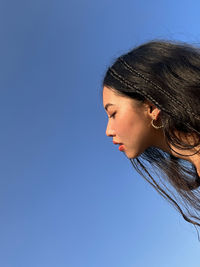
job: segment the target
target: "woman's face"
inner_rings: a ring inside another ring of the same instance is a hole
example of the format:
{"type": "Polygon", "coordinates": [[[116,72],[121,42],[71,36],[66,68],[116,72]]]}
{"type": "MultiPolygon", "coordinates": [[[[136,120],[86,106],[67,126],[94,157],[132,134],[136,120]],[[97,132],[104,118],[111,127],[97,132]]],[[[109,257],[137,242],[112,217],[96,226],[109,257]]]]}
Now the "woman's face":
{"type": "Polygon", "coordinates": [[[103,91],[103,104],[106,111],[108,115],[108,122],[106,131],[106,135],[112,137],[113,141],[123,144],[124,152],[128,158],[134,158],[140,155],[146,149],[154,144],[155,140],[155,134],[154,130],[151,125],[152,116],[149,105],[127,97],[117,95],[114,91],[104,86],[103,91]]]}

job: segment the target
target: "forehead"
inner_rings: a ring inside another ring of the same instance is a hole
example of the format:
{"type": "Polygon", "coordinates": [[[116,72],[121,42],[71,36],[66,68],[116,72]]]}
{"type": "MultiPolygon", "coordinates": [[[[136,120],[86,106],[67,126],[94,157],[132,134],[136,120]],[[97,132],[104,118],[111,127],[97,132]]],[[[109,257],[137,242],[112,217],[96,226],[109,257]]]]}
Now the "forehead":
{"type": "Polygon", "coordinates": [[[129,98],[125,96],[122,96],[118,94],[113,90],[109,89],[111,88],[104,87],[103,90],[103,103],[104,107],[108,104],[118,105],[127,102],[125,103],[130,103],[130,104],[132,103],[132,99],[129,98]]]}

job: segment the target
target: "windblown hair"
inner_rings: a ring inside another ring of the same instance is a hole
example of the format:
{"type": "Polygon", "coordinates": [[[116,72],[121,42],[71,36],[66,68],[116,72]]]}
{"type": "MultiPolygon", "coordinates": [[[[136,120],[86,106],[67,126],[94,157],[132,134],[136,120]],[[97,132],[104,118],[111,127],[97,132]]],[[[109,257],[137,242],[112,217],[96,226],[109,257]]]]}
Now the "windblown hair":
{"type": "MultiPolygon", "coordinates": [[[[107,71],[103,81],[103,85],[120,94],[142,102],[148,100],[161,110],[159,117],[162,123],[164,135],[168,144],[182,150],[187,150],[196,149],[200,144],[200,49],[184,43],[158,40],[146,43],[119,57],[107,71]],[[188,135],[192,136],[194,141],[189,144],[177,135],[177,131],[186,137],[186,140],[188,135]]],[[[200,226],[200,178],[197,173],[196,168],[189,161],[183,160],[159,149],[154,147],[149,147],[138,157],[130,160],[134,168],[167,200],[180,212],[185,220],[191,223],[195,226],[200,226]]],[[[195,153],[199,153],[198,149],[195,153]]]]}

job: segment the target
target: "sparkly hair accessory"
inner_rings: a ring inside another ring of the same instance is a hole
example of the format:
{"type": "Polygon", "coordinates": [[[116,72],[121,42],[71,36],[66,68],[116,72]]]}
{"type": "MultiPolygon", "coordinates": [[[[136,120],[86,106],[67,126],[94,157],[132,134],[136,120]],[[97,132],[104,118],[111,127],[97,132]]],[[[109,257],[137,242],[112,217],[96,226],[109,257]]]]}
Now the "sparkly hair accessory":
{"type": "MultiPolygon", "coordinates": [[[[119,61],[126,69],[132,73],[133,73],[142,78],[146,83],[150,83],[153,87],[157,89],[164,94],[175,104],[175,108],[179,109],[177,105],[183,106],[182,102],[172,97],[172,95],[164,90],[163,88],[156,84],[151,80],[145,76],[141,73],[139,72],[131,66],[121,57],[120,56],[119,61]]],[[[196,115],[191,109],[187,109],[187,111],[193,115],[196,119],[200,120],[200,116],[196,115]]]]}

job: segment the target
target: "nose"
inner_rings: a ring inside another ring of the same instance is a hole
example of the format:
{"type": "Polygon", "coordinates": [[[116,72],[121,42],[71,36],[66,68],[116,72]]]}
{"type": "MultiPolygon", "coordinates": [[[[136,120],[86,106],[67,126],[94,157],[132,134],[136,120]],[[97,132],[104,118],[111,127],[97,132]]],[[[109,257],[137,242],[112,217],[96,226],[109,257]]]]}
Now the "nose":
{"type": "Polygon", "coordinates": [[[114,136],[115,135],[114,130],[113,128],[112,130],[112,128],[109,122],[108,122],[106,130],[106,134],[109,138],[109,136],[114,136]]]}

